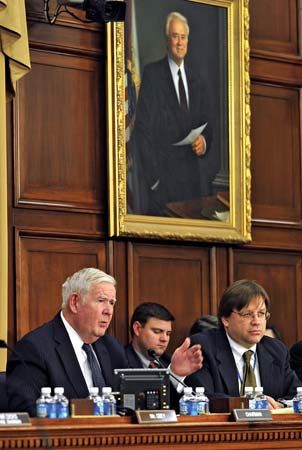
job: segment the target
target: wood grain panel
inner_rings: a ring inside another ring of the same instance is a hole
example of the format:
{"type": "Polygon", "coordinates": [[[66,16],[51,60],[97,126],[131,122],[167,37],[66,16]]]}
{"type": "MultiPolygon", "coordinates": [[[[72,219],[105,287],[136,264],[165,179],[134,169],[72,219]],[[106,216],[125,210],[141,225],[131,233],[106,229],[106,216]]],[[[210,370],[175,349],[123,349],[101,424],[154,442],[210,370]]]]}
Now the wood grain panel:
{"type": "Polygon", "coordinates": [[[105,119],[104,108],[105,99],[100,96],[100,80],[101,76],[99,63],[92,60],[41,52],[33,51],[31,55],[32,61],[32,71],[20,82],[15,114],[16,138],[15,163],[16,205],[49,208],[74,208],[91,211],[99,210],[104,202],[106,183],[105,119]]]}
{"type": "Polygon", "coordinates": [[[129,252],[128,264],[129,268],[129,318],[137,305],[146,301],[153,301],[164,304],[172,313],[175,317],[170,347],[173,350],[188,335],[190,327],[197,318],[211,312],[210,305],[209,291],[210,281],[209,277],[210,255],[209,248],[183,247],[176,245],[164,246],[133,243],[129,252]]]}
{"type": "Polygon", "coordinates": [[[302,338],[301,326],[302,324],[301,285],[301,255],[294,254],[264,251],[250,251],[234,250],[234,280],[246,278],[253,279],[260,283],[267,291],[271,299],[271,317],[270,321],[280,332],[284,341],[287,345],[291,345],[302,338]]]}
{"type": "Polygon", "coordinates": [[[289,89],[253,83],[252,88],[251,104],[252,120],[251,140],[252,148],[252,213],[253,219],[267,219],[275,221],[292,221],[299,222],[301,218],[301,162],[299,128],[299,92],[295,89],[289,89]]]}
{"type": "Polygon", "coordinates": [[[298,10],[298,0],[250,0],[250,41],[252,50],[257,49],[263,51],[270,51],[279,53],[298,54],[298,28],[297,24],[298,10]]]}
{"type": "Polygon", "coordinates": [[[66,239],[51,239],[44,237],[24,236],[18,233],[16,237],[17,253],[17,265],[16,269],[17,291],[16,305],[17,339],[36,327],[52,318],[60,308],[62,300],[61,287],[66,278],[76,271],[84,267],[97,267],[106,271],[106,244],[102,242],[89,242],[66,239]]]}

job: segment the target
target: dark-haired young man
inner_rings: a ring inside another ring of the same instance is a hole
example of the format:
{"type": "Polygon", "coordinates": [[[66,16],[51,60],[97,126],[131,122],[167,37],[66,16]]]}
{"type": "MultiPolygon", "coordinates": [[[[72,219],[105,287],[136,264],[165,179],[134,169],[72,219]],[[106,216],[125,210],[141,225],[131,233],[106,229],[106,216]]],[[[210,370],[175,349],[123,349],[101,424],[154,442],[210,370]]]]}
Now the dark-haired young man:
{"type": "Polygon", "coordinates": [[[296,394],[296,389],[301,383],[289,365],[289,353],[287,348],[281,341],[265,336],[266,322],[270,316],[270,299],[264,288],[254,281],[248,280],[239,280],[227,289],[222,296],[218,311],[218,316],[220,324],[219,328],[194,335],[191,339],[192,344],[201,344],[204,359],[202,368],[186,379],[186,383],[194,387],[204,385],[206,394],[210,396],[219,395],[238,396],[243,394],[245,386],[262,386],[267,397],[271,408],[277,408],[281,406],[276,400],[283,398],[291,398],[296,394]]]}
{"type": "Polygon", "coordinates": [[[132,316],[130,325],[131,343],[127,345],[125,349],[129,367],[136,368],[147,368],[157,363],[152,359],[148,353],[149,349],[154,350],[164,367],[168,367],[170,363],[170,359],[169,355],[165,353],[169,343],[172,330],[172,324],[174,317],[167,308],[160,304],[152,302],[146,302],[139,305],[135,310],[132,316]]]}

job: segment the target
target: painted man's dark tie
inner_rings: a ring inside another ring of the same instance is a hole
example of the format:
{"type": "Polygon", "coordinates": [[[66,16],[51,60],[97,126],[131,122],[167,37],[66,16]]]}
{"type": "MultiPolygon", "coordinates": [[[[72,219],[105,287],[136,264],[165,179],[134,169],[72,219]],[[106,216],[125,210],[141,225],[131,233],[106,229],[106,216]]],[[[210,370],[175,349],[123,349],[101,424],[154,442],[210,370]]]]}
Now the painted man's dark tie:
{"type": "Polygon", "coordinates": [[[179,68],[178,73],[179,78],[178,80],[179,98],[181,107],[186,110],[188,109],[187,99],[183,81],[181,73],[181,71],[179,68]]]}
{"type": "Polygon", "coordinates": [[[101,368],[98,362],[90,344],[86,344],[84,343],[82,347],[85,352],[87,355],[88,362],[90,366],[92,377],[93,384],[95,387],[99,387],[100,390],[106,385],[102,372],[101,368]]]}
{"type": "Polygon", "coordinates": [[[244,363],[245,361],[243,376],[243,381],[240,394],[244,396],[244,388],[247,386],[256,387],[256,380],[254,371],[250,363],[252,355],[253,355],[253,351],[249,350],[243,354],[244,363]]]}

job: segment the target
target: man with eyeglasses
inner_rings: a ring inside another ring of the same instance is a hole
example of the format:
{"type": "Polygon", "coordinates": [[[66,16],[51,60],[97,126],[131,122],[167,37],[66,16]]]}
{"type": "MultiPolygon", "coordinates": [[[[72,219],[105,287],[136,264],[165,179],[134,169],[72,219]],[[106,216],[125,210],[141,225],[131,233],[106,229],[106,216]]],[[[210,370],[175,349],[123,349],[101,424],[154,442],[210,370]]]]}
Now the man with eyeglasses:
{"type": "Polygon", "coordinates": [[[200,343],[204,358],[202,368],[186,379],[187,384],[194,386],[204,386],[207,395],[211,397],[224,395],[236,397],[244,394],[244,386],[262,386],[269,401],[270,408],[274,409],[281,406],[277,399],[291,399],[296,393],[296,389],[301,383],[289,365],[289,355],[287,347],[279,340],[265,336],[266,323],[270,316],[270,299],[264,288],[254,281],[248,280],[238,280],[223,293],[218,310],[218,316],[220,324],[220,328],[196,334],[191,337],[192,344],[200,343]]]}
{"type": "MultiPolygon", "coordinates": [[[[62,287],[62,308],[53,319],[25,335],[17,344],[15,350],[7,362],[7,381],[9,401],[9,407],[11,411],[26,411],[32,416],[36,416],[35,403],[40,394],[41,387],[64,387],[64,393],[67,398],[87,398],[89,394],[89,388],[93,386],[100,387],[109,386],[116,390],[115,379],[113,375],[114,369],[128,367],[124,349],[116,339],[106,333],[112,319],[116,300],[116,281],[112,276],[96,268],[84,268],[67,278],[62,287]]],[[[202,357],[199,345],[190,347],[190,341],[186,339],[182,346],[175,350],[172,363],[175,373],[180,376],[184,376],[195,371],[202,363],[202,357]]]]}
{"type": "Polygon", "coordinates": [[[153,215],[168,215],[166,206],[168,202],[185,201],[200,197],[209,193],[209,183],[206,170],[201,181],[200,172],[209,152],[212,139],[212,129],[208,93],[202,77],[198,70],[190,66],[185,59],[188,51],[189,33],[189,26],[186,17],[177,12],[171,12],[168,16],[166,22],[166,29],[167,55],[160,60],[149,64],[144,68],[137,105],[135,123],[129,146],[133,155],[133,160],[137,170],[140,186],[139,193],[141,197],[138,208],[134,213],[153,215]],[[200,132],[188,143],[181,143],[191,130],[200,128],[200,132]],[[142,186],[147,187],[143,194],[142,186]]]}

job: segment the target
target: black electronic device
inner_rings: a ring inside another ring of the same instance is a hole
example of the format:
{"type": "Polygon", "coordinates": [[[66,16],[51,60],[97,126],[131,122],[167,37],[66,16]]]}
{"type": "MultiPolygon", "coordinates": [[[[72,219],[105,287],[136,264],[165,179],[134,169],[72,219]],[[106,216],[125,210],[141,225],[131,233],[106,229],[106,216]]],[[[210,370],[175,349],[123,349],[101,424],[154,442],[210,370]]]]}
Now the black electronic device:
{"type": "Polygon", "coordinates": [[[120,396],[120,406],[124,408],[128,408],[132,410],[161,410],[170,408],[170,399],[169,370],[165,368],[153,369],[133,369],[127,368],[129,369],[115,369],[114,372],[115,376],[118,377],[117,384],[119,386],[120,396]]]}

